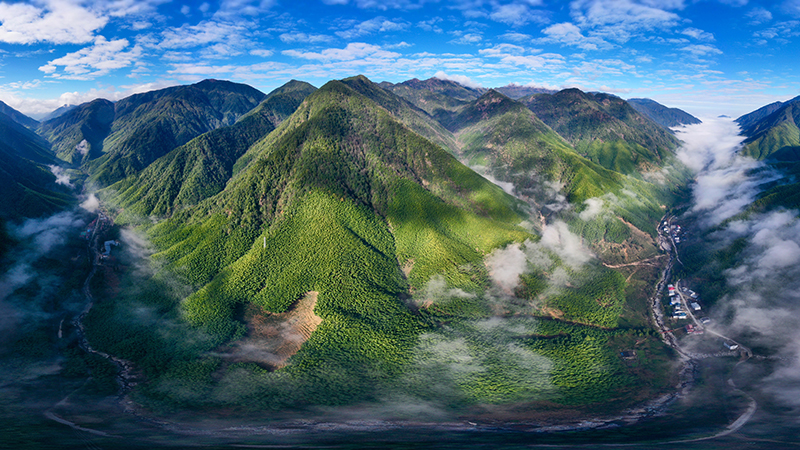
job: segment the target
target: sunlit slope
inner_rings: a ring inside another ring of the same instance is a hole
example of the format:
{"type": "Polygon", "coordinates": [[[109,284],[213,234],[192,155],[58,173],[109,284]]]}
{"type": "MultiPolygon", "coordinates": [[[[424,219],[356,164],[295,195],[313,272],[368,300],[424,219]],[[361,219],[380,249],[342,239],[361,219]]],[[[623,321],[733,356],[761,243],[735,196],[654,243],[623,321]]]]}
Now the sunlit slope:
{"type": "Polygon", "coordinates": [[[582,155],[606,168],[625,174],[634,174],[651,170],[661,165],[671,150],[677,148],[678,140],[669,132],[635,110],[623,100],[617,97],[603,93],[591,94],[582,92],[577,89],[567,89],[554,94],[538,94],[520,99],[540,119],[568,141],[582,155]]]}
{"type": "Polygon", "coordinates": [[[769,159],[774,153],[777,158],[784,160],[791,157],[793,149],[800,146],[800,97],[782,104],[772,112],[764,117],[757,120],[753,120],[760,110],[737,119],[738,123],[743,127],[742,134],[746,136],[743,153],[757,159],[769,159]]]}
{"type": "Polygon", "coordinates": [[[675,127],[681,125],[702,123],[699,119],[678,108],[669,108],[653,100],[645,98],[632,98],[627,100],[627,103],[637,111],[644,115],[665,128],[675,127]]]}
{"type": "Polygon", "coordinates": [[[220,192],[232,175],[233,166],[251,145],[268,134],[295,111],[305,98],[316,89],[309,84],[297,81],[290,82],[270,93],[265,100],[231,126],[223,127],[201,135],[158,159],[141,172],[116,183],[109,188],[106,195],[112,203],[123,209],[128,220],[151,215],[162,216],[171,214],[175,208],[191,206],[220,192]]]}
{"type": "MultiPolygon", "coordinates": [[[[220,194],[152,228],[150,234],[163,250],[157,257],[164,259],[190,282],[203,287],[186,301],[186,315],[195,323],[224,339],[234,336],[237,326],[231,319],[235,305],[250,301],[270,311],[282,312],[309,290],[319,291],[318,314],[325,319],[310,341],[330,339],[325,333],[354,332],[350,325],[375,327],[371,333],[390,325],[394,319],[379,320],[378,311],[396,311],[402,318],[408,313],[398,296],[409,289],[399,267],[409,267],[407,284],[418,288],[434,274],[443,274],[452,285],[475,290],[485,283],[486,275],[481,260],[490,249],[531,236],[515,225],[520,220],[514,199],[457,161],[444,150],[414,133],[381,107],[341,82],[332,81],[308,98],[289,120],[247,152],[248,162],[220,194]]],[[[401,332],[393,328],[386,333],[401,332]]]]}

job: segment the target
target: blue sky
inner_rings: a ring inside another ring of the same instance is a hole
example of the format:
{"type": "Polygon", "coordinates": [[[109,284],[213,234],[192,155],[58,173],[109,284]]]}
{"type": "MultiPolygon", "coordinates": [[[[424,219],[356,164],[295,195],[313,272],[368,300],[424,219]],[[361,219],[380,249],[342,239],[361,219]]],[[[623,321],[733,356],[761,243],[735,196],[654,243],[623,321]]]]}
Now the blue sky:
{"type": "Polygon", "coordinates": [[[362,73],[374,81],[400,82],[412,78],[444,77],[485,88],[517,83],[555,88],[572,87],[610,92],[625,98],[645,96],[700,116],[723,114],[737,116],[776,100],[785,100],[800,94],[800,0],[761,1],[745,0],[448,0],[230,0],[195,2],[160,0],[31,0],[0,2],[0,100],[30,115],[44,114],[65,103],[77,104],[99,97],[115,100],[137,92],[213,78],[244,82],[267,92],[294,78],[319,86],[330,80],[362,73]]]}

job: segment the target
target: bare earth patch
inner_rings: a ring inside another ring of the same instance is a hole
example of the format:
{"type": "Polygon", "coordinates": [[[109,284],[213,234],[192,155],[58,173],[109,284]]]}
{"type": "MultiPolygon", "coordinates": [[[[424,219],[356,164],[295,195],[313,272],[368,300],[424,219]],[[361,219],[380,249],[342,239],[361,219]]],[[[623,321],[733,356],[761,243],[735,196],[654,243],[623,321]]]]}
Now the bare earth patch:
{"type": "Polygon", "coordinates": [[[248,305],[244,313],[244,318],[248,331],[244,338],[226,347],[219,355],[233,362],[253,362],[273,370],[279,369],[287,365],[288,359],[299,351],[303,343],[307,340],[323,320],[313,312],[317,301],[318,292],[311,291],[293,305],[291,309],[283,313],[274,313],[266,312],[256,305],[248,305]]]}

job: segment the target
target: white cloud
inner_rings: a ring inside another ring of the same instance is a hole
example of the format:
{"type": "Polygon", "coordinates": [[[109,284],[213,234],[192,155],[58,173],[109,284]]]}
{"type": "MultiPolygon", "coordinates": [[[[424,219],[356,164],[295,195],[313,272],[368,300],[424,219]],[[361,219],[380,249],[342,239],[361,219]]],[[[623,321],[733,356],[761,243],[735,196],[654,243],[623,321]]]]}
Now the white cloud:
{"type": "Polygon", "coordinates": [[[653,30],[673,27],[681,22],[681,18],[670,10],[681,10],[685,6],[683,0],[574,0],[571,4],[571,14],[576,24],[582,29],[592,29],[595,35],[622,43],[627,41],[632,37],[653,30]]]}
{"type": "Polygon", "coordinates": [[[215,18],[220,18],[225,19],[240,16],[258,16],[267,12],[275,4],[275,0],[222,0],[219,8],[214,15],[215,18]]]}
{"type": "Polygon", "coordinates": [[[482,41],[483,37],[479,34],[473,33],[468,33],[460,36],[456,39],[449,41],[449,43],[456,44],[466,45],[470,45],[475,44],[482,41]]]}
{"type": "Polygon", "coordinates": [[[168,29],[162,32],[162,39],[157,45],[161,48],[171,49],[180,48],[188,48],[207,45],[214,43],[224,43],[233,44],[242,42],[244,38],[249,32],[245,23],[237,23],[237,24],[214,21],[204,21],[194,25],[190,25],[186,24],[180,27],[168,29]]]}
{"type": "Polygon", "coordinates": [[[699,44],[697,45],[689,45],[682,48],[680,50],[687,52],[697,57],[701,57],[706,56],[722,54],[723,52],[712,45],[699,44]]]}
{"type": "Polygon", "coordinates": [[[308,34],[300,32],[286,32],[288,33],[283,33],[279,36],[280,40],[286,43],[306,43],[315,44],[329,42],[334,39],[330,36],[319,34],[308,34]]]}
{"type": "Polygon", "coordinates": [[[84,7],[74,2],[50,0],[38,6],[32,4],[0,2],[0,42],[19,44],[30,44],[40,42],[50,42],[58,44],[72,43],[76,44],[90,42],[94,37],[94,33],[107,25],[108,19],[98,12],[84,7]]]}
{"type": "Polygon", "coordinates": [[[750,25],[758,25],[770,21],[773,17],[772,13],[768,10],[762,7],[756,7],[744,15],[751,19],[750,25]]]}
{"type": "Polygon", "coordinates": [[[307,52],[296,50],[286,50],[282,52],[284,55],[304,59],[326,61],[343,61],[359,59],[368,57],[373,58],[396,58],[401,56],[399,53],[391,52],[384,50],[380,47],[375,45],[364,43],[350,43],[344,49],[332,48],[326,49],[320,52],[307,52]]]}
{"type": "Polygon", "coordinates": [[[800,0],[786,0],[781,4],[781,9],[788,14],[798,17],[800,17],[800,0]]]}
{"type": "Polygon", "coordinates": [[[266,57],[272,56],[275,53],[271,50],[261,49],[250,50],[250,54],[255,56],[266,57]]]}
{"type": "Polygon", "coordinates": [[[481,88],[480,84],[475,82],[468,77],[463,75],[449,75],[443,71],[439,71],[433,76],[438,79],[454,81],[467,87],[474,88],[481,88]]]}
{"type": "Polygon", "coordinates": [[[127,39],[120,39],[109,41],[102,36],[98,36],[94,41],[93,45],[50,61],[45,65],[40,67],[39,70],[55,78],[80,79],[90,79],[107,74],[112,70],[123,68],[132,65],[142,54],[142,48],[138,45],[127,51],[122,51],[130,45],[127,39]],[[59,66],[63,66],[63,73],[57,73],[59,66]]]}
{"type": "Polygon", "coordinates": [[[549,26],[541,31],[546,37],[538,39],[534,42],[547,43],[554,43],[577,47],[586,50],[592,50],[607,49],[613,46],[599,37],[590,37],[584,36],[579,28],[575,25],[571,23],[560,23],[549,26]]]}
{"type": "Polygon", "coordinates": [[[503,39],[514,42],[520,43],[529,42],[533,39],[531,35],[515,32],[509,32],[498,36],[498,38],[503,39]]]}
{"type": "Polygon", "coordinates": [[[546,23],[547,19],[543,12],[531,10],[526,4],[516,3],[501,5],[495,5],[492,12],[489,14],[489,18],[494,21],[503,23],[517,27],[524,25],[530,22],[539,23],[546,23]]]}
{"type": "MultiPolygon", "coordinates": [[[[357,7],[365,9],[377,9],[381,10],[394,9],[409,10],[421,8],[427,0],[419,0],[415,1],[411,0],[354,0],[353,2],[357,7]]],[[[322,0],[322,2],[328,5],[345,5],[349,3],[349,0],[322,0]]]]}
{"type": "Polygon", "coordinates": [[[343,39],[347,40],[380,32],[393,32],[402,31],[408,28],[409,24],[405,22],[389,20],[383,17],[377,17],[356,24],[349,28],[349,29],[338,31],[335,34],[343,39]]]}
{"type": "Polygon", "coordinates": [[[698,40],[705,41],[714,41],[715,39],[713,34],[699,29],[689,27],[680,32],[685,35],[686,35],[698,40]]]}

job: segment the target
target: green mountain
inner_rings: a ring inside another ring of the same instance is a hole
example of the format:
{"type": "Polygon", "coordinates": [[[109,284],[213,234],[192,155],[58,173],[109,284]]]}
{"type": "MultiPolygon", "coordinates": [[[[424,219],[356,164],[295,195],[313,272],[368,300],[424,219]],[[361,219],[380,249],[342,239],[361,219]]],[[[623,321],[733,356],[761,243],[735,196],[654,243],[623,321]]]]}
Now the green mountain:
{"type": "Polygon", "coordinates": [[[252,144],[268,134],[293,113],[306,97],[317,89],[307,83],[293,80],[272,92],[254,109],[242,117],[234,124],[208,132],[171,151],[154,162],[141,172],[116,183],[106,190],[115,193],[114,203],[125,209],[128,217],[159,215],[169,215],[177,208],[195,205],[202,200],[220,192],[232,175],[234,165],[252,144]]]}
{"type": "MultiPolygon", "coordinates": [[[[746,130],[773,113],[785,105],[785,103],[783,102],[778,101],[764,106],[747,114],[741,116],[735,120],[743,130],[746,130]]],[[[800,96],[786,102],[787,103],[791,103],[800,100],[800,96]]]]}
{"type": "Polygon", "coordinates": [[[454,81],[432,78],[425,80],[412,79],[402,83],[394,84],[383,82],[379,86],[407,100],[412,104],[438,120],[444,117],[448,117],[450,113],[462,107],[467,103],[475,100],[484,93],[485,89],[475,89],[464,86],[454,81]]]}
{"type": "Polygon", "coordinates": [[[51,153],[47,142],[6,114],[0,112],[0,193],[0,220],[24,217],[34,217],[58,211],[70,203],[72,197],[65,188],[56,184],[56,178],[46,166],[57,162],[51,153]]]}
{"type": "Polygon", "coordinates": [[[105,139],[111,133],[111,126],[115,118],[114,103],[104,99],[97,99],[90,102],[77,106],[54,118],[46,121],[41,124],[38,131],[51,142],[54,153],[61,159],[69,163],[79,165],[99,157],[103,155],[103,143],[105,139]]]}
{"type": "Polygon", "coordinates": [[[632,98],[627,100],[627,103],[637,111],[646,116],[663,127],[668,128],[689,124],[697,124],[702,122],[699,119],[677,108],[669,108],[653,100],[644,98],[632,98]]]}
{"type": "MultiPolygon", "coordinates": [[[[517,201],[455,159],[450,153],[413,132],[388,110],[351,87],[370,88],[358,77],[344,81],[331,81],[305,99],[295,113],[247,151],[224,190],[194,206],[177,210],[171,218],[149,228],[148,233],[159,251],[153,258],[166,262],[166,267],[197,289],[180,303],[181,317],[211,337],[206,351],[247,336],[241,312],[252,309],[271,315],[292,313],[301,298],[314,297],[313,311],[322,321],[285,367],[271,375],[255,365],[206,362],[194,353],[174,353],[169,362],[156,362],[120,335],[126,329],[103,317],[125,317],[122,313],[95,311],[87,320],[93,325],[90,339],[112,352],[130,358],[146,371],[153,394],[179,403],[189,391],[166,390],[162,387],[204,382],[190,373],[216,372],[217,376],[257,376],[265,389],[251,395],[270,406],[349,403],[370,398],[376,388],[399,376],[410,361],[424,323],[405,299],[423,288],[432,277],[441,276],[449,286],[469,292],[483,291],[489,283],[483,257],[497,247],[534,237],[517,225],[522,219],[517,201]]],[[[140,345],[155,346],[160,336],[140,345]]]]}
{"type": "Polygon", "coordinates": [[[230,125],[260,103],[266,97],[263,93],[246,85],[216,80],[206,80],[193,85],[173,87],[131,96],[112,104],[104,100],[97,100],[69,111],[63,115],[42,124],[41,133],[57,146],[56,152],[66,160],[76,163],[81,163],[92,173],[90,180],[107,185],[140,171],[148,165],[171,150],[204,133],[223,126],[230,125]]]}
{"type": "Polygon", "coordinates": [[[800,97],[778,105],[772,104],[735,120],[742,126],[742,134],[747,137],[744,143],[743,153],[757,159],[766,159],[774,155],[778,158],[784,160],[792,157],[800,146],[800,97]],[[766,115],[762,114],[771,110],[773,111],[766,115]],[[763,116],[758,120],[754,119],[763,116]]]}
{"type": "Polygon", "coordinates": [[[678,141],[672,134],[632,108],[628,103],[618,97],[603,93],[589,94],[576,89],[567,89],[554,94],[538,94],[520,99],[540,119],[574,146],[577,152],[604,167],[623,174],[633,174],[651,171],[660,167],[671,152],[678,145],[678,141]]]}
{"type": "Polygon", "coordinates": [[[563,184],[569,202],[579,204],[586,199],[619,189],[622,177],[578,155],[569,143],[544,123],[524,105],[494,90],[490,90],[476,100],[466,105],[444,122],[445,126],[457,135],[463,157],[475,166],[488,166],[494,176],[503,181],[512,182],[519,193],[535,195],[535,191],[542,189],[542,181],[548,181],[563,184]]]}
{"type": "Polygon", "coordinates": [[[13,120],[22,125],[29,128],[35,128],[39,123],[39,122],[18,111],[4,103],[5,102],[0,101],[0,112],[8,116],[13,120]]]}

